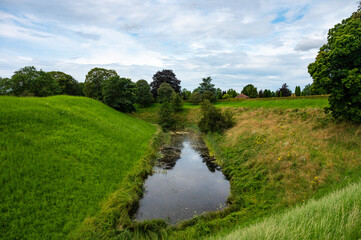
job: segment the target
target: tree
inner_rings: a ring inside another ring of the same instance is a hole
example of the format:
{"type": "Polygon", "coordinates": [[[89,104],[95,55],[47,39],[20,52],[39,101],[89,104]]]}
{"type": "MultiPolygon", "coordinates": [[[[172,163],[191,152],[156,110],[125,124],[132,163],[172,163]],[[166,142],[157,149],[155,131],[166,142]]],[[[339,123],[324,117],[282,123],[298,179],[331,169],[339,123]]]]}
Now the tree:
{"type": "Polygon", "coordinates": [[[263,93],[263,97],[265,98],[269,98],[272,97],[272,93],[271,90],[265,89],[263,93]]]}
{"type": "Polygon", "coordinates": [[[181,81],[177,79],[175,74],[174,74],[172,70],[167,70],[163,69],[165,70],[159,71],[153,76],[153,83],[152,81],[150,85],[151,87],[151,91],[155,99],[157,98],[158,90],[162,83],[167,83],[173,88],[176,93],[180,93],[181,91],[180,83],[181,81]]]}
{"type": "Polygon", "coordinates": [[[205,91],[209,91],[213,93],[214,94],[216,89],[214,88],[214,84],[211,84],[212,79],[210,78],[212,77],[208,77],[206,78],[202,78],[202,82],[198,85],[201,85],[197,88],[200,90],[198,90],[202,95],[205,91]]]}
{"type": "Polygon", "coordinates": [[[179,112],[183,110],[183,103],[181,98],[180,95],[174,92],[173,93],[171,97],[171,105],[173,109],[175,112],[179,112]]]}
{"type": "Polygon", "coordinates": [[[89,71],[86,77],[84,84],[84,90],[85,96],[98,100],[103,100],[102,90],[102,86],[106,80],[110,78],[119,75],[114,71],[116,70],[109,70],[102,68],[93,68],[93,69],[89,71]]]}
{"type": "Polygon", "coordinates": [[[192,103],[194,104],[192,105],[197,105],[202,102],[202,95],[198,92],[193,92],[191,96],[190,97],[189,101],[192,103]]]}
{"type": "Polygon", "coordinates": [[[216,98],[213,92],[209,91],[205,91],[203,94],[203,101],[208,100],[212,103],[214,103],[216,100],[216,98]]]}
{"type": "Polygon", "coordinates": [[[231,97],[229,98],[234,98],[238,95],[239,95],[235,90],[231,88],[232,89],[227,90],[227,94],[231,97]]]}
{"type": "Polygon", "coordinates": [[[51,71],[53,72],[49,72],[49,73],[55,80],[58,84],[60,88],[61,92],[58,94],[64,94],[68,95],[79,96],[83,95],[82,89],[78,81],[75,80],[72,76],[59,71],[51,71]]]}
{"type": "Polygon", "coordinates": [[[349,18],[343,20],[328,32],[328,40],[326,44],[321,47],[315,61],[308,66],[308,71],[313,79],[312,91],[315,89],[323,89],[330,94],[329,101],[329,107],[326,108],[326,111],[330,111],[333,117],[337,119],[345,119],[360,123],[361,121],[361,32],[361,2],[357,12],[353,13],[349,18]]]}
{"type": "Polygon", "coordinates": [[[192,93],[190,92],[192,91],[188,91],[185,87],[182,91],[182,96],[183,100],[188,100],[190,97],[192,93]]]}
{"type": "Polygon", "coordinates": [[[223,94],[221,89],[219,88],[217,88],[215,92],[216,98],[217,99],[222,99],[223,94]]]}
{"type": "Polygon", "coordinates": [[[159,118],[158,121],[159,125],[165,130],[166,130],[170,129],[174,127],[176,123],[176,120],[174,114],[174,110],[169,102],[164,102],[161,106],[158,113],[159,118]]]}
{"type": "Polygon", "coordinates": [[[251,98],[255,98],[259,96],[258,95],[257,88],[252,85],[253,84],[250,84],[246,85],[243,89],[241,93],[246,95],[251,98]]]}
{"type": "Polygon", "coordinates": [[[224,130],[233,126],[234,124],[234,120],[232,114],[228,111],[224,113],[222,113],[221,109],[217,108],[207,100],[206,100],[202,103],[201,110],[202,116],[200,122],[199,120],[198,126],[202,132],[206,133],[209,132],[220,132],[224,130]]]}
{"type": "Polygon", "coordinates": [[[61,90],[58,83],[55,80],[50,74],[41,70],[40,70],[37,77],[31,82],[29,91],[34,94],[34,96],[40,97],[44,97],[53,95],[61,93],[61,90]]]}
{"type": "Polygon", "coordinates": [[[258,96],[261,98],[265,97],[264,96],[264,94],[263,90],[261,90],[258,92],[258,96]]]}
{"type": "Polygon", "coordinates": [[[292,93],[287,84],[285,82],[279,90],[279,96],[282,97],[288,97],[292,95],[292,93]]]}
{"type": "Polygon", "coordinates": [[[19,70],[14,72],[14,74],[11,78],[11,85],[12,93],[16,96],[25,95],[29,94],[31,87],[31,83],[40,75],[34,66],[27,66],[19,70]]]}
{"type": "Polygon", "coordinates": [[[303,96],[313,95],[311,89],[311,84],[307,84],[302,91],[301,94],[303,96]]]}
{"type": "Polygon", "coordinates": [[[126,112],[131,112],[135,110],[133,105],[135,102],[135,85],[130,79],[126,78],[121,78],[118,76],[113,76],[103,81],[105,82],[102,85],[102,90],[103,102],[109,106],[119,111],[126,112]]]}
{"type": "Polygon", "coordinates": [[[163,82],[160,86],[157,91],[157,99],[159,103],[169,102],[171,101],[171,97],[174,92],[174,90],[171,86],[171,85],[165,82],[163,82]]]}
{"type": "Polygon", "coordinates": [[[11,82],[9,78],[1,78],[0,76],[0,95],[6,95],[10,93],[11,91],[11,82]]]}
{"type": "Polygon", "coordinates": [[[142,106],[140,107],[145,107],[150,106],[153,100],[153,97],[150,90],[150,86],[146,80],[141,79],[136,82],[136,102],[142,106]]]}
{"type": "Polygon", "coordinates": [[[296,86],[295,89],[295,95],[297,96],[301,96],[301,90],[300,86],[296,86]]]}

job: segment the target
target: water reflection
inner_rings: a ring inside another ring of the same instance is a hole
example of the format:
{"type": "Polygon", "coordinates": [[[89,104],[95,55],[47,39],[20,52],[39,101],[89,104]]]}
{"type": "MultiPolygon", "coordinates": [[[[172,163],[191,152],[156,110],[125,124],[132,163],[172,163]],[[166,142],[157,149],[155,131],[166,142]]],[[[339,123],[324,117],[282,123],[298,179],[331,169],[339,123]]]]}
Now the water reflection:
{"type": "Polygon", "coordinates": [[[173,137],[171,145],[162,149],[162,156],[153,170],[154,174],[147,179],[145,183],[146,190],[143,198],[140,202],[140,206],[135,217],[138,220],[153,219],[159,218],[167,220],[170,224],[174,224],[179,221],[193,217],[193,215],[204,212],[217,210],[225,206],[226,200],[229,190],[229,183],[224,176],[219,167],[208,154],[208,150],[200,139],[184,135],[173,137]]]}

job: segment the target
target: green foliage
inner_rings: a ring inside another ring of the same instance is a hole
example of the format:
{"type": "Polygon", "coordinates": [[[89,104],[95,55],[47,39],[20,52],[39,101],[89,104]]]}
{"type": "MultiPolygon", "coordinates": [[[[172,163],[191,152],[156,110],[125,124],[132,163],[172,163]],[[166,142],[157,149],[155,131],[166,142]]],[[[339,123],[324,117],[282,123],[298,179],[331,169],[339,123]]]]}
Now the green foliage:
{"type": "Polygon", "coordinates": [[[203,101],[208,100],[212,103],[214,103],[216,100],[216,98],[213,92],[209,91],[205,91],[203,94],[203,101]]]}
{"type": "Polygon", "coordinates": [[[272,93],[271,90],[265,89],[263,93],[263,98],[268,98],[272,97],[272,93]]]}
{"type": "Polygon", "coordinates": [[[233,98],[237,96],[238,95],[239,95],[235,90],[231,88],[232,89],[227,90],[227,92],[226,93],[231,97],[229,98],[233,98]]]}
{"type": "Polygon", "coordinates": [[[0,95],[6,95],[10,93],[11,89],[11,82],[9,78],[1,78],[0,76],[0,95]]]}
{"type": "Polygon", "coordinates": [[[52,78],[51,74],[45,72],[41,70],[38,73],[38,75],[31,84],[31,90],[30,90],[34,95],[35,96],[40,97],[44,97],[53,95],[58,94],[62,91],[61,90],[57,82],[52,78]]]}
{"type": "Polygon", "coordinates": [[[202,82],[198,85],[201,85],[197,88],[199,89],[198,92],[200,92],[202,95],[205,91],[209,91],[213,93],[214,94],[216,89],[214,88],[214,84],[211,83],[212,79],[211,77],[206,77],[208,78],[202,78],[202,82]]]}
{"type": "Polygon", "coordinates": [[[311,84],[307,84],[304,88],[301,93],[302,96],[306,96],[313,95],[311,89],[311,84]]]}
{"type": "Polygon", "coordinates": [[[188,91],[185,87],[182,91],[182,99],[184,100],[188,100],[190,97],[192,93],[190,92],[192,91],[188,91]]]}
{"type": "Polygon", "coordinates": [[[171,85],[165,82],[163,82],[160,86],[157,91],[157,99],[159,103],[170,102],[171,100],[172,95],[175,91],[174,90],[171,86],[171,85]]]}
{"type": "Polygon", "coordinates": [[[291,90],[290,90],[288,85],[285,82],[279,90],[279,97],[288,97],[292,95],[292,94],[291,90]]]}
{"type": "Polygon", "coordinates": [[[253,84],[250,84],[246,85],[243,89],[241,93],[246,95],[251,98],[255,98],[259,96],[258,95],[257,88],[252,85],[253,84]]]}
{"type": "Polygon", "coordinates": [[[161,105],[159,111],[159,122],[158,120],[159,125],[164,129],[162,130],[168,130],[174,128],[176,121],[174,113],[174,110],[171,104],[171,103],[166,101],[162,104],[161,105]]]}
{"type": "Polygon", "coordinates": [[[181,81],[177,79],[176,75],[174,74],[172,70],[168,70],[164,69],[165,70],[159,71],[153,75],[153,80],[150,85],[151,87],[151,91],[155,99],[157,99],[158,93],[158,88],[164,83],[168,83],[173,89],[176,93],[180,93],[181,91],[180,83],[181,81]]]}
{"type": "Polygon", "coordinates": [[[146,81],[142,79],[136,82],[136,102],[142,106],[142,107],[146,107],[150,106],[153,100],[153,97],[150,90],[150,86],[147,81],[146,81]]]}
{"type": "Polygon", "coordinates": [[[224,130],[233,126],[235,122],[234,121],[233,116],[229,110],[224,113],[219,109],[215,107],[214,106],[209,100],[205,100],[202,104],[201,108],[201,112],[202,116],[200,122],[199,120],[198,126],[202,132],[206,133],[209,132],[220,132],[224,130]]]}
{"type": "Polygon", "coordinates": [[[300,86],[296,86],[295,91],[295,95],[297,96],[301,96],[301,87],[300,86]]]}
{"type": "Polygon", "coordinates": [[[67,239],[67,235],[71,232],[82,222],[85,217],[94,216],[100,209],[100,205],[109,195],[123,186],[123,181],[128,173],[132,170],[148,151],[148,145],[157,128],[153,125],[116,111],[97,101],[82,97],[58,96],[43,98],[19,98],[3,96],[0,99],[0,157],[1,161],[0,174],[0,239],[67,239]]]}
{"type": "Polygon", "coordinates": [[[171,105],[173,109],[175,112],[179,112],[183,110],[183,103],[181,98],[180,95],[174,92],[173,93],[171,97],[171,105]]]}
{"type": "Polygon", "coordinates": [[[222,97],[222,99],[228,99],[232,97],[230,95],[226,93],[226,95],[225,93],[222,97]]]}
{"type": "Polygon", "coordinates": [[[59,94],[63,94],[75,96],[82,96],[83,94],[82,90],[83,90],[81,85],[80,85],[78,81],[75,80],[72,76],[59,71],[51,71],[53,72],[49,72],[49,73],[55,80],[58,84],[61,90],[59,94]]]}
{"type": "Polygon", "coordinates": [[[102,90],[103,84],[105,81],[111,77],[118,76],[118,74],[114,71],[116,70],[109,70],[102,68],[93,68],[93,69],[89,71],[86,77],[84,84],[84,89],[83,89],[85,96],[98,100],[103,100],[102,90]]]}
{"type": "Polygon", "coordinates": [[[219,88],[217,88],[215,92],[216,98],[217,99],[222,99],[223,94],[221,89],[219,88]]]}
{"type": "Polygon", "coordinates": [[[329,101],[330,106],[325,111],[331,111],[332,116],[337,119],[346,119],[355,122],[361,122],[361,37],[361,10],[352,14],[352,16],[344,20],[333,28],[329,30],[327,43],[321,47],[315,61],[308,66],[309,73],[313,79],[312,91],[318,91],[321,89],[330,94],[329,101]]]}
{"type": "Polygon", "coordinates": [[[113,76],[103,81],[102,90],[103,102],[109,106],[119,111],[126,112],[131,112],[135,110],[133,105],[135,102],[135,85],[130,79],[126,78],[121,78],[118,76],[113,76]]]}
{"type": "Polygon", "coordinates": [[[197,105],[201,103],[202,101],[202,95],[198,92],[193,92],[189,99],[189,100],[193,105],[197,105]]]}

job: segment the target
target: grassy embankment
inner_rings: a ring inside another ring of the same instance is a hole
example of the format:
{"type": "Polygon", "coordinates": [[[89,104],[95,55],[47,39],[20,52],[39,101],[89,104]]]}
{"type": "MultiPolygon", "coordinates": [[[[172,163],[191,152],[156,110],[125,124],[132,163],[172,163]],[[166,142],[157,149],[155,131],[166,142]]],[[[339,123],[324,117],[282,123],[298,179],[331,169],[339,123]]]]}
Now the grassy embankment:
{"type": "Polygon", "coordinates": [[[134,182],[127,174],[132,171],[138,174],[136,165],[143,164],[141,160],[149,149],[149,143],[156,130],[156,126],[118,112],[97,101],[87,98],[63,96],[42,98],[28,98],[0,97],[0,186],[1,190],[0,199],[0,239],[63,239],[78,227],[86,217],[94,216],[98,214],[101,208],[108,210],[117,205],[103,206],[115,199],[129,207],[136,197],[132,196],[135,190],[139,190],[142,186],[134,182]],[[130,183],[133,193],[124,191],[115,196],[110,194],[130,183]]]}
{"type": "MultiPolygon", "coordinates": [[[[335,123],[329,116],[324,113],[322,108],[327,105],[327,99],[297,99],[293,100],[285,99],[283,103],[278,100],[271,104],[267,101],[246,101],[231,103],[247,105],[249,107],[237,108],[232,108],[237,122],[236,126],[222,134],[207,134],[205,138],[211,150],[222,166],[224,173],[230,177],[232,194],[229,199],[230,207],[224,212],[202,216],[182,224],[168,232],[168,236],[177,239],[199,238],[203,236],[216,234],[221,228],[224,235],[236,227],[242,227],[272,214],[285,211],[291,207],[308,202],[311,199],[317,199],[360,179],[361,161],[361,127],[348,123],[335,123]]],[[[181,115],[187,119],[187,124],[195,124],[199,119],[199,109],[187,110],[181,115]]],[[[354,214],[353,210],[345,205],[345,214],[350,215],[354,214]]],[[[136,113],[141,117],[148,118],[150,113],[145,110],[145,113],[136,113]]],[[[334,228],[347,228],[347,221],[343,221],[344,226],[334,226],[334,228]]],[[[331,233],[330,237],[339,235],[331,233]]],[[[356,197],[353,201],[359,201],[356,197]]]]}

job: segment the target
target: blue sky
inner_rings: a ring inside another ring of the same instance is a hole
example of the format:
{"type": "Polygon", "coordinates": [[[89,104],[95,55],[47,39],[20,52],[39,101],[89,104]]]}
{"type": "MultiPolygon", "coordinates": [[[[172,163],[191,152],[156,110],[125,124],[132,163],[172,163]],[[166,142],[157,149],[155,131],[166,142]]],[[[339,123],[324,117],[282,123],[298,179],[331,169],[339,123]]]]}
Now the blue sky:
{"type": "Polygon", "coordinates": [[[328,29],[351,15],[357,8],[357,0],[300,0],[296,1],[276,0],[237,0],[200,0],[196,1],[176,0],[134,0],[130,1],[110,0],[98,1],[80,0],[76,1],[64,0],[0,0],[0,77],[11,77],[14,71],[29,65],[45,71],[59,70],[71,75],[82,83],[88,71],[95,67],[100,67],[116,70],[121,77],[128,77],[134,81],[144,79],[151,83],[155,71],[171,68],[180,80],[183,88],[195,89],[204,77],[211,76],[215,85],[225,90],[231,88],[241,91],[246,84],[254,84],[258,89],[276,90],[284,83],[288,84],[293,91],[296,85],[303,87],[312,81],[307,72],[307,65],[314,60],[319,48],[326,42],[328,29]]]}

